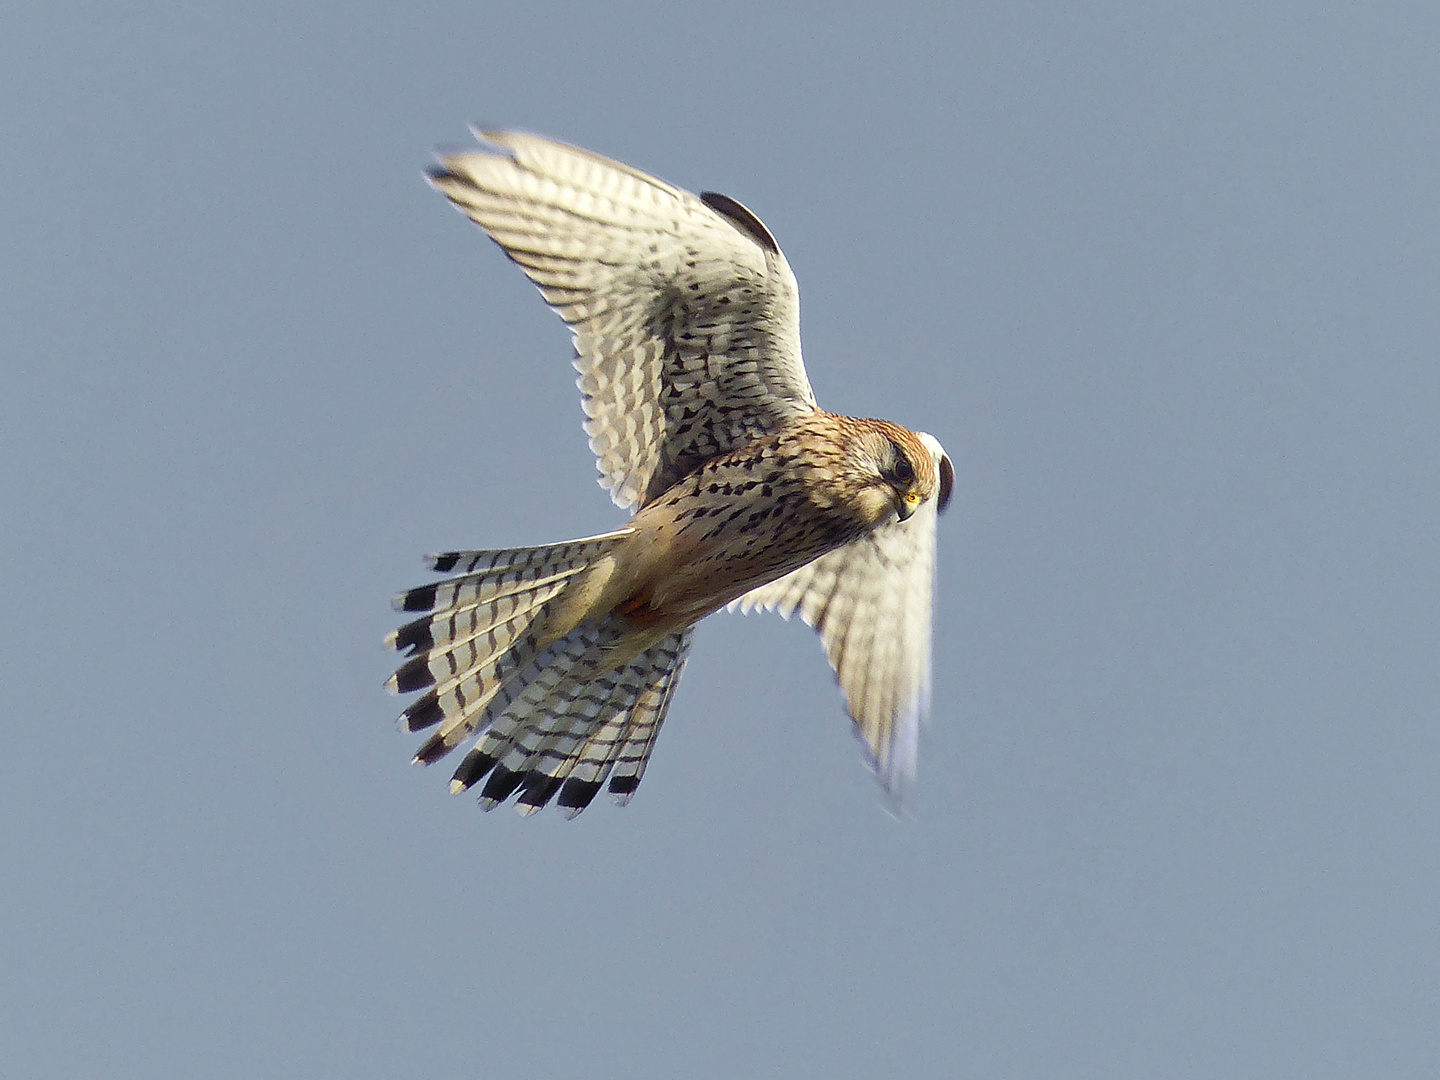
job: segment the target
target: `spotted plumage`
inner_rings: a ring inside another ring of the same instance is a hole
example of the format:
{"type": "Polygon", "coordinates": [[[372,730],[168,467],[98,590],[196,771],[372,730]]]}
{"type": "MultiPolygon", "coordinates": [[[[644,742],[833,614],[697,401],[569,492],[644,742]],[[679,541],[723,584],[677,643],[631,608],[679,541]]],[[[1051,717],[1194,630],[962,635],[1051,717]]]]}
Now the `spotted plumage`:
{"type": "Polygon", "coordinates": [[[584,809],[604,785],[617,802],[627,802],[641,779],[689,651],[695,622],[723,606],[797,611],[820,630],[871,765],[892,794],[914,770],[916,733],[928,706],[931,590],[936,513],[948,502],[954,474],[939,442],[886,421],[848,418],[818,409],[801,363],[797,286],[778,244],[757,217],[726,195],[691,195],[614,161],[535,136],[485,131],[486,150],[445,156],[430,180],[518,263],[573,331],[587,429],[605,487],[633,516],[625,528],[592,538],[528,549],[432,555],[431,568],[452,576],[400,595],[397,609],[422,614],[389,636],[389,645],[409,655],[388,684],[394,692],[422,692],[400,716],[407,731],[434,730],[415,756],[428,765],[474,737],[452,780],[452,791],[476,787],[486,810],[512,796],[525,814],[554,801],[568,817],[584,809]]]}

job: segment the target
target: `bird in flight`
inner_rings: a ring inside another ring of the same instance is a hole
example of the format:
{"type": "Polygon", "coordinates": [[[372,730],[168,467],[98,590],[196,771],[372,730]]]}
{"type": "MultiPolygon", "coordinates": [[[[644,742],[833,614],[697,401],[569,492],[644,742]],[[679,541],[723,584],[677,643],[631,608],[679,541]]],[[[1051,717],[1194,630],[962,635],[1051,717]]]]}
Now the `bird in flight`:
{"type": "Polygon", "coordinates": [[[447,577],[398,595],[396,610],[418,614],[386,639],[407,657],[387,685],[396,693],[423,691],[401,714],[404,730],[433,731],[414,759],[428,765],[478,735],[450,782],[455,793],[481,783],[480,804],[487,810],[513,796],[523,815],[554,802],[567,818],[580,813],[605,785],[616,803],[628,803],[641,779],[690,650],[695,622],[722,607],[797,613],[820,633],[869,764],[892,797],[914,772],[919,724],[929,708],[931,614],[936,517],[951,497],[954,470],[938,440],[887,421],[838,416],[818,408],[801,360],[798,285],[772,234],[749,209],[723,194],[691,194],[614,160],[527,133],[482,131],[483,149],[441,156],[429,182],[496,241],[571,328],[590,445],[597,457],[601,485],[634,516],[616,532],[532,548],[448,552],[428,557],[429,567],[447,577]]]}

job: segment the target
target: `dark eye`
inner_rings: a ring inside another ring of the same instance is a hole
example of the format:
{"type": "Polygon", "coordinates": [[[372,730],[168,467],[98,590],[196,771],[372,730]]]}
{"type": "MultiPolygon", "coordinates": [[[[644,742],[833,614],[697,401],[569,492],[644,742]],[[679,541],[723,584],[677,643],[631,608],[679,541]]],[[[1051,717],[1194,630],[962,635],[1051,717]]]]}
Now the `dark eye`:
{"type": "Polygon", "coordinates": [[[907,484],[914,480],[914,470],[907,458],[902,454],[897,456],[893,469],[894,478],[901,483],[907,484]]]}

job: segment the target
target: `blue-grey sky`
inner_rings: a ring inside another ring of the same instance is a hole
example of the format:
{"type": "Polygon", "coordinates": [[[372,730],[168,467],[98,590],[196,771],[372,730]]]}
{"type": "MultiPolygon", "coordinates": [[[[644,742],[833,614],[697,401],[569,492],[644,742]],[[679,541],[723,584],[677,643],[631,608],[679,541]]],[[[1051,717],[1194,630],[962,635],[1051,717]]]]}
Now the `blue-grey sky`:
{"type": "Polygon", "coordinates": [[[34,1077],[504,1077],[1430,1077],[1440,1056],[1440,615],[1440,308],[1440,12],[1431,4],[993,2],[938,5],[517,4],[297,5],[45,4],[9,12],[0,42],[0,565],[10,609],[0,628],[0,1045],[7,1075],[34,1077]],[[566,331],[501,254],[421,180],[433,147],[466,143],[471,120],[538,130],[748,204],[780,239],[801,283],[807,368],[822,405],[935,432],[956,462],[957,492],[940,537],[934,713],[906,817],[885,815],[817,641],[802,625],[722,614],[704,625],[650,769],[632,805],[525,819],[446,795],[447,771],[413,769],[384,682],[390,594],[421,581],[424,551],[562,540],[617,525],[585,444],[566,331]]]}

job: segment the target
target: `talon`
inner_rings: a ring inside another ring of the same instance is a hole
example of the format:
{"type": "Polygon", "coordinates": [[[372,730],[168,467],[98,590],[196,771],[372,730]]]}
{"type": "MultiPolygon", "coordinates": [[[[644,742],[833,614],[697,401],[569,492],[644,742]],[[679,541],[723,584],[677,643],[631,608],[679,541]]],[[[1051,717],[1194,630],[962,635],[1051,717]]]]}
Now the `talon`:
{"type": "Polygon", "coordinates": [[[653,591],[646,589],[618,605],[615,610],[631,622],[638,625],[648,625],[657,621],[660,617],[659,613],[653,610],[650,606],[653,596],[653,591]]]}

